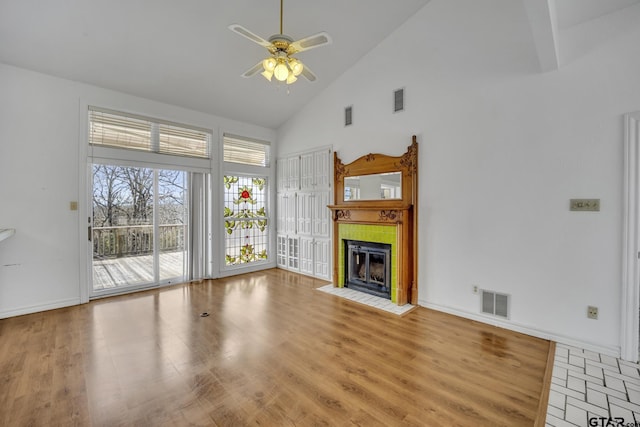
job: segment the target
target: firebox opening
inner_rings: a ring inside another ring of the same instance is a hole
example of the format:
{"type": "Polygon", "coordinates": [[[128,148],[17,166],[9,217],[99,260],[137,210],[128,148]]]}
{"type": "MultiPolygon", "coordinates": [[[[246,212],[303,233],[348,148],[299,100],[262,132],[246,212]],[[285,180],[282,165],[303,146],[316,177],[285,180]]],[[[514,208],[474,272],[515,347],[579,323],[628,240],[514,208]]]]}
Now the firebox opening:
{"type": "Polygon", "coordinates": [[[345,270],[347,273],[345,276],[345,287],[364,292],[391,300],[391,245],[389,244],[350,240],[344,240],[345,248],[345,270]]]}

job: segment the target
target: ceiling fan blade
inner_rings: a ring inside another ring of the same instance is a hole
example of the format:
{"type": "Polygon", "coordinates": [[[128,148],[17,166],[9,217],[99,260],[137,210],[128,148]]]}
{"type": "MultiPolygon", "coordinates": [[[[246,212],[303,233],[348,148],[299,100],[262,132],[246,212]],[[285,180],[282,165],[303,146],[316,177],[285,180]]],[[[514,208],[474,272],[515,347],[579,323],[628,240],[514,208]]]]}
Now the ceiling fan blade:
{"type": "Polygon", "coordinates": [[[268,49],[272,47],[272,44],[266,40],[240,25],[238,24],[231,24],[228,28],[232,31],[268,49]]]}
{"type": "Polygon", "coordinates": [[[308,50],[328,44],[332,43],[332,40],[329,34],[325,32],[321,32],[316,34],[306,37],[297,41],[292,42],[287,49],[287,54],[292,54],[308,50]]]}
{"type": "Polygon", "coordinates": [[[316,76],[305,64],[304,67],[301,73],[301,75],[305,77],[308,81],[312,82],[316,80],[317,77],[316,76]]]}
{"type": "Polygon", "coordinates": [[[248,78],[251,77],[263,69],[262,61],[260,61],[251,68],[242,74],[242,77],[248,78]]]}

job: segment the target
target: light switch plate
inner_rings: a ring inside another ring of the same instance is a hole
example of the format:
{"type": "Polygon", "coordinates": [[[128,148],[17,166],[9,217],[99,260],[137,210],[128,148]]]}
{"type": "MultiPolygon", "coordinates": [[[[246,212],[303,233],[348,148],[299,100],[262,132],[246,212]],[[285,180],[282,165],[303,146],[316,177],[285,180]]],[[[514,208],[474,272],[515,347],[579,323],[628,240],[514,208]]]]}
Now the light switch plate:
{"type": "Polygon", "coordinates": [[[570,199],[570,211],[600,211],[600,199],[570,199]]]}
{"type": "Polygon", "coordinates": [[[72,211],[77,211],[78,209],[78,202],[74,201],[71,201],[69,204],[69,209],[72,211]]]}

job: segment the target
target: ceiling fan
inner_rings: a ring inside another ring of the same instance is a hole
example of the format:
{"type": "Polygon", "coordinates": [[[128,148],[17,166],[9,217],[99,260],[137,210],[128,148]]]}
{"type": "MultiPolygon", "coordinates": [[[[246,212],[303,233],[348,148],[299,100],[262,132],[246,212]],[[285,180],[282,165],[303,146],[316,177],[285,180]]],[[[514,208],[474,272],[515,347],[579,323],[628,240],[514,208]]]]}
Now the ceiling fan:
{"type": "Polygon", "coordinates": [[[270,82],[273,76],[279,81],[290,84],[296,81],[300,74],[313,83],[316,79],[315,74],[293,55],[302,52],[331,43],[332,39],[327,32],[321,32],[296,41],[283,33],[283,0],[280,0],[280,33],[273,35],[266,40],[238,24],[232,24],[228,28],[238,34],[266,48],[269,52],[270,56],[261,61],[241,75],[248,78],[262,70],[262,75],[270,82]]]}

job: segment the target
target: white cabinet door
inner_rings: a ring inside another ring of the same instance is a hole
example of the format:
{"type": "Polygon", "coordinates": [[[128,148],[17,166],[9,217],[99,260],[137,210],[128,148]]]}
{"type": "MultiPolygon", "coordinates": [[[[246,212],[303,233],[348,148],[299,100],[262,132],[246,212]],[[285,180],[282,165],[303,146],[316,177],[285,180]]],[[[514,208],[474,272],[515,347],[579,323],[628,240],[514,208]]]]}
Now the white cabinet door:
{"type": "Polygon", "coordinates": [[[300,237],[300,272],[311,275],[315,274],[314,273],[314,239],[306,237],[300,237]]]}
{"type": "Polygon", "coordinates": [[[330,198],[331,196],[329,191],[323,191],[314,193],[313,202],[313,224],[312,231],[314,236],[321,237],[329,237],[330,227],[330,212],[331,212],[327,206],[330,204],[330,198]]]}
{"type": "Polygon", "coordinates": [[[299,190],[300,176],[299,177],[300,169],[300,156],[293,156],[284,158],[278,159],[276,164],[277,174],[277,188],[279,192],[294,191],[299,190]]]}
{"type": "Polygon", "coordinates": [[[278,233],[286,233],[287,231],[286,227],[287,209],[287,193],[278,193],[277,197],[276,216],[277,214],[276,223],[276,229],[278,233]]]}
{"type": "Polygon", "coordinates": [[[314,153],[308,153],[300,156],[300,184],[302,190],[313,190],[314,186],[315,178],[315,171],[314,166],[315,162],[314,153]]]}
{"type": "Polygon", "coordinates": [[[314,243],[314,273],[315,277],[322,278],[327,280],[331,279],[330,263],[331,255],[331,241],[327,239],[317,239],[314,243]]]}
{"type": "Polygon", "coordinates": [[[290,235],[296,233],[296,227],[297,195],[294,193],[285,193],[284,200],[285,210],[284,214],[285,220],[285,232],[290,235]]]}
{"type": "Polygon", "coordinates": [[[301,235],[311,235],[312,229],[312,225],[314,194],[310,193],[301,193],[303,192],[297,194],[297,232],[301,235]]]}
{"type": "Polygon", "coordinates": [[[285,268],[288,266],[287,257],[287,236],[283,235],[277,235],[277,266],[285,268]]]}
{"type": "Polygon", "coordinates": [[[278,234],[295,234],[297,225],[296,222],[297,207],[296,200],[296,193],[277,193],[277,218],[276,223],[277,227],[276,229],[278,234]]]}
{"type": "Polygon", "coordinates": [[[330,158],[331,150],[325,149],[313,153],[314,173],[314,188],[317,190],[322,190],[331,188],[330,166],[330,158]]]}
{"type": "Polygon", "coordinates": [[[287,237],[287,260],[288,268],[292,270],[299,270],[299,258],[300,254],[299,247],[299,237],[287,237]]]}
{"type": "Polygon", "coordinates": [[[287,177],[288,185],[287,190],[292,191],[298,190],[300,187],[300,158],[301,157],[297,156],[287,158],[287,177]]]}
{"type": "Polygon", "coordinates": [[[330,165],[329,163],[331,150],[322,150],[304,154],[300,156],[300,180],[301,189],[311,191],[322,190],[329,189],[331,184],[330,177],[330,165]]]}

